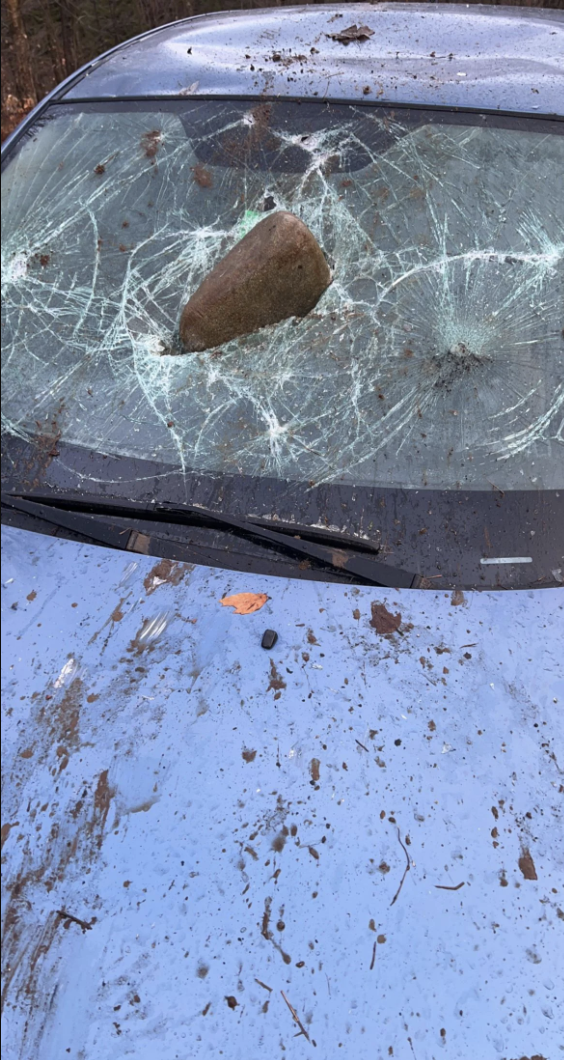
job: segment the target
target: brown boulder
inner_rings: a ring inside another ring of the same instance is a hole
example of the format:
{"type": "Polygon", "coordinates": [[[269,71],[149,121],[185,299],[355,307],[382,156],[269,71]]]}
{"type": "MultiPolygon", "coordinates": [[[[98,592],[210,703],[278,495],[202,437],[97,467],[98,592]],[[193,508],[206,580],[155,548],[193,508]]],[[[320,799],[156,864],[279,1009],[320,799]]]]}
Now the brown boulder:
{"type": "Polygon", "coordinates": [[[313,308],[331,281],[330,271],[322,251],[310,230],[301,220],[289,212],[282,211],[266,216],[216,265],[184,307],[180,322],[180,339],[186,352],[202,351],[225,343],[236,337],[248,334],[292,316],[304,316],[313,308]]]}

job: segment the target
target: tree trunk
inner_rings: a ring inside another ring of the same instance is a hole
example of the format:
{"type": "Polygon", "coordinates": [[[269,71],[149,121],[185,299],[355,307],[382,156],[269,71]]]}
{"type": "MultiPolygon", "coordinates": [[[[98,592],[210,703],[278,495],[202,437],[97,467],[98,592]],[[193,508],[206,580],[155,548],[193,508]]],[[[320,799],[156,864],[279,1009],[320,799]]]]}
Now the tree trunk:
{"type": "Polygon", "coordinates": [[[63,62],[65,73],[65,77],[72,73],[77,67],[76,55],[74,45],[73,18],[74,13],[69,3],[69,0],[58,0],[58,5],[60,13],[61,27],[61,34],[63,57],[63,62]]]}
{"type": "Polygon", "coordinates": [[[37,101],[37,97],[32,68],[29,44],[24,25],[21,10],[20,0],[7,0],[7,8],[12,31],[14,52],[17,64],[17,86],[22,106],[34,105],[37,101]]]}
{"type": "Polygon", "coordinates": [[[48,43],[48,47],[53,73],[53,84],[48,86],[50,88],[54,87],[62,81],[65,75],[63,63],[61,61],[61,47],[59,39],[59,29],[54,20],[54,12],[51,3],[47,0],[42,7],[45,29],[48,43]]]}

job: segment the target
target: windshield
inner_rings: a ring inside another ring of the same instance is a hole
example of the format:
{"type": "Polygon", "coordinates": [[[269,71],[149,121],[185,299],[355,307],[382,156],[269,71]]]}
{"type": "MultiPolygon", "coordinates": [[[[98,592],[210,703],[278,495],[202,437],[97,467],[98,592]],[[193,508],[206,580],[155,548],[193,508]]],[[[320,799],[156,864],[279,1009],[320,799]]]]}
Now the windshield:
{"type": "MultiPolygon", "coordinates": [[[[442,491],[537,491],[563,488],[564,340],[563,200],[564,144],[558,122],[468,114],[314,103],[185,102],[54,106],[11,155],[3,180],[3,416],[6,435],[57,453],[63,463],[65,446],[101,456],[149,461],[154,474],[268,480],[271,492],[277,482],[325,490],[326,498],[340,488],[442,491]],[[284,321],[206,352],[175,355],[181,308],[218,261],[269,211],[288,210],[307,223],[332,269],[332,282],[308,317],[284,321]]],[[[91,480],[101,479],[97,462],[91,480]]]]}

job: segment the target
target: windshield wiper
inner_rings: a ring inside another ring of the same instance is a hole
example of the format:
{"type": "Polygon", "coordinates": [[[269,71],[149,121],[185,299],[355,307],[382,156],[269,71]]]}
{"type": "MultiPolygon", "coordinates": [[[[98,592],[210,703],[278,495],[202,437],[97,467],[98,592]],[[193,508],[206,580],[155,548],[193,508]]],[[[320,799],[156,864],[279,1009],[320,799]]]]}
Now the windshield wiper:
{"type": "Polygon", "coordinates": [[[316,562],[334,571],[360,579],[369,584],[392,588],[416,588],[421,586],[422,579],[420,575],[390,566],[365,551],[356,551],[339,537],[335,546],[302,538],[299,533],[310,534],[312,528],[296,526],[287,532],[277,531],[252,521],[198,506],[190,505],[176,506],[168,504],[156,504],[149,508],[133,502],[101,502],[95,498],[86,500],[60,494],[47,497],[2,495],[2,507],[10,508],[41,519],[106,546],[121,549],[131,548],[125,535],[123,522],[113,523],[113,519],[141,520],[144,524],[148,522],[176,524],[186,527],[195,523],[215,527],[244,538],[263,543],[277,551],[316,562]]]}
{"type": "Polygon", "coordinates": [[[269,543],[278,549],[308,559],[315,559],[332,569],[362,578],[371,584],[394,588],[415,588],[420,586],[422,580],[419,575],[389,566],[366,553],[355,552],[349,547],[343,548],[340,541],[336,547],[300,538],[300,529],[307,534],[308,527],[295,526],[293,534],[279,532],[253,522],[200,507],[184,506],[180,509],[166,505],[160,505],[155,509],[167,515],[171,514],[180,515],[185,512],[195,515],[199,515],[238,534],[269,543]]]}

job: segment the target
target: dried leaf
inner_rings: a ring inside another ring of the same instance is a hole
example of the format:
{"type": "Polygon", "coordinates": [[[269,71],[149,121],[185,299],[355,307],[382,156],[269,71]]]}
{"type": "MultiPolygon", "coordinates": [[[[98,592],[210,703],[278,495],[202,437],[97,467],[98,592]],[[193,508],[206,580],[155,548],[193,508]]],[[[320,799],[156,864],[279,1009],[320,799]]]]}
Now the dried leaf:
{"type": "Polygon", "coordinates": [[[189,86],[181,90],[178,94],[183,97],[191,95],[197,92],[200,82],[196,81],[189,86]]]}
{"type": "Polygon", "coordinates": [[[247,615],[259,611],[265,604],[269,598],[267,594],[263,593],[241,593],[222,598],[221,601],[222,606],[228,606],[233,607],[235,614],[242,615],[247,615]]]}
{"type": "Polygon", "coordinates": [[[366,26],[359,27],[354,24],[339,33],[327,35],[332,39],[347,46],[352,41],[357,41],[362,42],[368,40],[375,32],[366,26]]]}

